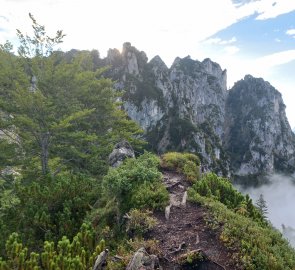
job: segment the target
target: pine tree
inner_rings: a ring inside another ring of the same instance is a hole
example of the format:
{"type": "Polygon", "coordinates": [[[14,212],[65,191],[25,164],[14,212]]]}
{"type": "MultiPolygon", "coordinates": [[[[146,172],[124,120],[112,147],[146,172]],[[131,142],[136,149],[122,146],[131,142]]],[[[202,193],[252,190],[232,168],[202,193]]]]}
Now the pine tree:
{"type": "Polygon", "coordinates": [[[267,218],[268,210],[266,202],[264,198],[263,194],[260,194],[260,195],[256,202],[256,205],[258,209],[263,217],[264,218],[266,219],[267,218]]]}

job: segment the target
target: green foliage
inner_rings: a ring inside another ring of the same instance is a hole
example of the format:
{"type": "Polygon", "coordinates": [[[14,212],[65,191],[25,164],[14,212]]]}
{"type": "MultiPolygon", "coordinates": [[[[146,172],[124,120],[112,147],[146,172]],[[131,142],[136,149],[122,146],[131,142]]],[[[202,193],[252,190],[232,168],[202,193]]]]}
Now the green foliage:
{"type": "MultiPolygon", "coordinates": [[[[113,89],[113,82],[102,75],[105,69],[98,69],[100,62],[98,51],[74,53],[71,57],[66,53],[54,51],[54,47],[63,41],[64,34],[59,30],[54,37],[49,37],[43,25],[38,24],[34,17],[30,14],[33,32],[31,36],[16,30],[20,43],[17,56],[12,53],[12,45],[8,42],[0,46],[0,224],[0,263],[0,269],[64,269],[88,269],[93,266],[95,256],[100,252],[101,248],[95,249],[96,237],[91,227],[83,225],[81,231],[77,233],[92,205],[103,205],[107,207],[99,209],[107,224],[114,223],[114,219],[124,208],[129,210],[132,203],[144,208],[161,208],[164,200],[168,200],[168,194],[160,184],[160,173],[156,170],[159,160],[151,157],[135,170],[134,182],[129,190],[130,206],[119,203],[110,189],[101,194],[101,180],[108,170],[108,156],[116,143],[124,139],[136,147],[142,147],[143,141],[139,138],[142,132],[135,122],[131,121],[121,107],[122,103],[118,101],[123,94],[113,89]],[[28,249],[40,252],[29,254],[28,249]],[[138,190],[143,186],[143,196],[138,190]],[[10,234],[6,247],[5,242],[10,234]]],[[[113,231],[108,230],[106,225],[99,234],[112,235],[113,231]]]]}
{"type": "Polygon", "coordinates": [[[41,252],[39,253],[31,252],[29,256],[28,250],[21,242],[18,234],[16,233],[11,234],[9,238],[6,242],[6,252],[4,260],[0,258],[0,270],[16,269],[21,270],[37,270],[41,269],[48,270],[70,270],[74,269],[81,270],[93,268],[96,256],[100,254],[105,248],[105,244],[104,240],[98,241],[96,238],[95,232],[89,224],[84,223],[81,227],[80,231],[76,234],[71,242],[65,235],[55,246],[54,242],[45,241],[41,252]]]}
{"type": "Polygon", "coordinates": [[[256,205],[262,216],[266,219],[267,217],[268,212],[267,207],[266,201],[265,200],[263,194],[260,194],[260,195],[257,201],[256,200],[256,205]]]}
{"type": "Polygon", "coordinates": [[[117,100],[121,94],[114,90],[112,81],[101,76],[104,70],[98,70],[94,68],[93,59],[93,54],[88,52],[82,53],[70,60],[66,59],[62,53],[53,52],[54,46],[62,42],[63,36],[62,31],[58,31],[55,37],[48,37],[44,26],[38,24],[30,13],[33,30],[32,37],[22,34],[18,29],[18,35],[21,43],[18,58],[5,50],[0,51],[0,57],[3,57],[5,64],[0,72],[0,108],[6,118],[1,116],[0,130],[12,133],[15,143],[14,145],[18,150],[24,172],[27,178],[34,178],[49,173],[53,175],[67,169],[95,174],[103,174],[107,168],[106,160],[114,144],[120,140],[125,139],[136,145],[140,145],[141,141],[134,137],[142,132],[133,121],[128,119],[126,114],[119,109],[120,105],[117,100]]]}
{"type": "MultiPolygon", "coordinates": [[[[183,119],[179,118],[178,114],[174,112],[172,112],[173,117],[169,127],[169,132],[171,140],[171,147],[174,149],[181,150],[181,142],[184,138],[191,139],[190,135],[196,133],[198,130],[197,126],[192,123],[191,120],[187,119],[183,119]]],[[[174,110],[177,111],[176,107],[174,110]]]]}
{"type": "Polygon", "coordinates": [[[220,202],[230,209],[234,210],[240,214],[248,216],[262,224],[266,223],[264,218],[261,214],[259,210],[254,206],[251,200],[248,195],[244,196],[239,192],[235,189],[228,179],[220,177],[213,173],[208,173],[200,180],[193,185],[193,189],[201,195],[207,197],[211,197],[220,202]]]}
{"type": "Polygon", "coordinates": [[[17,33],[19,40],[21,44],[18,50],[19,55],[26,58],[49,56],[53,51],[54,46],[63,42],[63,37],[65,36],[61,30],[58,30],[55,37],[50,37],[46,35],[45,26],[38,24],[37,22],[31,13],[28,14],[32,22],[32,26],[34,33],[33,37],[27,36],[29,35],[24,35],[21,31],[17,29],[17,33]]]}
{"type": "Polygon", "coordinates": [[[90,209],[90,205],[94,204],[99,197],[100,189],[96,179],[83,175],[75,175],[65,174],[50,178],[44,178],[39,182],[34,182],[28,185],[24,185],[18,182],[14,189],[15,202],[10,201],[9,207],[4,205],[1,200],[0,218],[6,221],[2,225],[0,222],[1,235],[0,237],[1,241],[0,246],[3,250],[3,245],[8,235],[14,231],[18,232],[24,241],[30,248],[41,246],[44,240],[56,241],[64,235],[72,237],[76,234],[80,227],[86,214],[90,209]]]}
{"type": "Polygon", "coordinates": [[[168,194],[166,190],[161,187],[161,173],[157,170],[160,162],[158,158],[150,153],[146,152],[136,159],[128,159],[124,164],[117,168],[110,170],[103,180],[103,189],[106,197],[111,198],[115,198],[118,203],[121,212],[127,212],[132,208],[146,208],[155,209],[162,208],[168,200],[168,194]]]}
{"type": "Polygon", "coordinates": [[[163,209],[167,204],[169,200],[169,195],[166,189],[161,182],[161,178],[162,176],[158,169],[160,161],[158,157],[150,153],[146,152],[136,159],[127,159],[119,168],[111,168],[108,173],[103,179],[102,184],[103,193],[101,202],[98,206],[90,215],[90,219],[95,225],[99,224],[101,227],[108,226],[113,227],[121,224],[123,215],[133,209],[146,209],[150,210],[159,209],[163,209]]]}
{"type": "Polygon", "coordinates": [[[216,228],[214,224],[218,224],[217,228],[220,233],[220,240],[224,242],[225,245],[234,250],[236,250],[236,258],[242,269],[261,270],[275,269],[282,270],[290,270],[295,268],[295,253],[294,249],[290,247],[289,243],[284,239],[279,231],[268,225],[266,226],[254,221],[250,218],[234,212],[225,205],[211,196],[209,197],[201,196],[195,189],[191,188],[188,194],[191,201],[202,204],[207,207],[210,212],[210,216],[208,219],[208,225],[212,225],[212,228],[216,228]]]}
{"type": "Polygon", "coordinates": [[[175,170],[184,174],[188,180],[193,182],[200,178],[200,171],[199,164],[200,166],[200,161],[199,157],[193,154],[189,153],[167,152],[169,153],[165,153],[162,157],[162,162],[161,166],[166,169],[175,170]]]}
{"type": "Polygon", "coordinates": [[[129,211],[127,215],[126,215],[128,219],[127,223],[126,230],[128,234],[129,235],[133,237],[136,236],[141,237],[153,228],[156,224],[156,220],[152,217],[151,216],[152,212],[147,210],[145,211],[141,211],[137,209],[131,209],[133,210],[129,211]]]}
{"type": "Polygon", "coordinates": [[[187,179],[193,182],[200,178],[200,168],[194,162],[189,160],[189,161],[186,162],[183,168],[183,172],[187,179]]]}
{"type": "Polygon", "coordinates": [[[130,205],[137,208],[142,209],[159,209],[163,210],[167,203],[169,199],[169,195],[168,194],[165,186],[160,182],[148,183],[150,182],[145,182],[139,186],[133,193],[130,199],[130,205]]]}
{"type": "Polygon", "coordinates": [[[201,251],[199,250],[193,250],[179,257],[178,262],[183,268],[184,269],[197,269],[197,268],[202,262],[205,259],[201,251]]]}

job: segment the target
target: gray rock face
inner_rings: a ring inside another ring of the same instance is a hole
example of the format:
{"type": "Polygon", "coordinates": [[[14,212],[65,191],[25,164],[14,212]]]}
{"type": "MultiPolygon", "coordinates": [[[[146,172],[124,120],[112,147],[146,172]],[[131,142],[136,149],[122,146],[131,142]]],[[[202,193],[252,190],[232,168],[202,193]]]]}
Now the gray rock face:
{"type": "Polygon", "coordinates": [[[194,152],[200,156],[202,162],[209,169],[229,177],[230,172],[236,175],[253,175],[275,171],[290,172],[295,172],[294,145],[294,134],[291,130],[285,114],[285,108],[280,94],[268,83],[262,80],[247,76],[228,91],[226,87],[227,70],[222,70],[220,66],[208,58],[201,62],[193,60],[189,57],[177,58],[169,69],[158,55],[148,62],[145,53],[139,51],[129,43],[125,43],[121,54],[116,50],[110,50],[106,62],[113,66],[107,75],[116,80],[115,88],[126,90],[123,98],[124,107],[130,118],[136,121],[144,130],[148,141],[153,150],[160,153],[170,150],[194,152]]]}
{"type": "Polygon", "coordinates": [[[93,267],[93,270],[105,270],[107,266],[107,260],[108,254],[109,252],[107,248],[106,250],[102,251],[97,257],[95,263],[93,267]]]}
{"type": "Polygon", "coordinates": [[[118,143],[117,143],[114,149],[110,155],[109,158],[109,162],[110,166],[115,167],[117,167],[121,165],[126,158],[134,158],[135,156],[134,152],[130,144],[126,141],[122,141],[118,143]]]}
{"type": "Polygon", "coordinates": [[[280,93],[267,82],[262,79],[258,79],[248,75],[244,79],[237,82],[229,92],[229,96],[227,102],[227,110],[226,119],[227,125],[226,134],[224,138],[225,147],[231,158],[232,167],[236,174],[242,176],[259,174],[264,173],[273,173],[274,171],[289,172],[294,172],[295,158],[295,137],[288,122],[285,112],[285,107],[280,93]]]}
{"type": "Polygon", "coordinates": [[[109,75],[117,80],[116,87],[125,90],[124,101],[124,107],[130,118],[134,120],[145,130],[147,138],[153,150],[161,153],[168,150],[189,151],[197,153],[202,156],[202,161],[224,175],[228,169],[228,161],[224,153],[221,143],[222,139],[225,108],[225,101],[227,96],[226,83],[226,71],[221,69],[218,64],[206,59],[202,62],[196,61],[188,57],[182,59],[176,58],[172,66],[168,68],[158,55],[148,62],[145,54],[139,51],[128,43],[124,43],[121,59],[116,50],[109,51],[107,62],[114,65],[109,75]]]}

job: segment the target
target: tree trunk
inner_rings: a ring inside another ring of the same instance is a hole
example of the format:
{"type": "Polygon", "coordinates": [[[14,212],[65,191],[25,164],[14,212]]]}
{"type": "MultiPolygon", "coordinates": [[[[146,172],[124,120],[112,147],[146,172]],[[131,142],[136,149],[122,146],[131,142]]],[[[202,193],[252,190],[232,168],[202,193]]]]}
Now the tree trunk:
{"type": "Polygon", "coordinates": [[[50,135],[48,131],[47,133],[43,134],[41,142],[41,158],[42,174],[44,175],[48,173],[49,171],[48,163],[49,159],[49,145],[50,135]]]}

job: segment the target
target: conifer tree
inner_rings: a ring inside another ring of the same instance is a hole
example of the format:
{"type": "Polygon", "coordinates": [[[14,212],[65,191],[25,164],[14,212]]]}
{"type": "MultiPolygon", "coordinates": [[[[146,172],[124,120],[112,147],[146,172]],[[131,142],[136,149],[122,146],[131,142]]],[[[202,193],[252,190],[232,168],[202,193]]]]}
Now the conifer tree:
{"type": "Polygon", "coordinates": [[[264,218],[266,219],[267,217],[268,211],[267,204],[264,198],[263,194],[260,194],[260,195],[256,202],[256,205],[258,209],[263,217],[264,218]]]}

